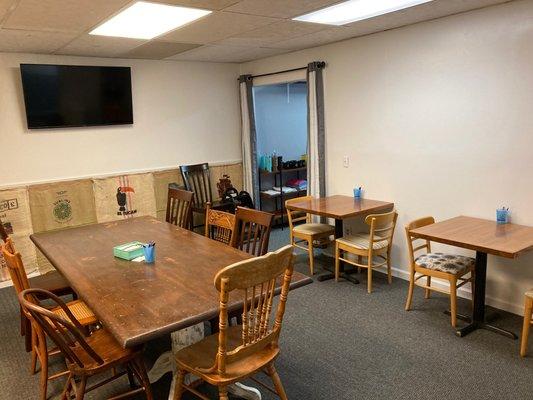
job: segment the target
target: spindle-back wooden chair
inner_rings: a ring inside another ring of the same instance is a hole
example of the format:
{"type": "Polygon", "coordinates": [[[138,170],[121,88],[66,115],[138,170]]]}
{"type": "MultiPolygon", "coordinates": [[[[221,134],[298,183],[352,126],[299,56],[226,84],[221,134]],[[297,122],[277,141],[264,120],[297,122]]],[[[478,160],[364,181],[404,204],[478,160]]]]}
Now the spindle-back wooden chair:
{"type": "Polygon", "coordinates": [[[208,201],[206,209],[205,236],[225,244],[230,244],[235,230],[235,215],[227,212],[212,209],[210,201],[209,203],[208,201]]]}
{"type": "Polygon", "coordinates": [[[472,293],[474,293],[475,267],[475,259],[464,256],[431,252],[431,242],[427,240],[418,239],[411,236],[410,231],[419,228],[436,223],[434,218],[430,216],[415,220],[406,225],[405,229],[409,254],[410,268],[410,274],[408,294],[405,308],[407,312],[411,309],[413,294],[415,285],[425,289],[425,298],[429,300],[431,291],[437,291],[446,294],[450,296],[450,309],[451,325],[455,328],[457,319],[457,289],[470,282],[472,286],[472,293]],[[442,289],[436,286],[431,286],[431,279],[432,277],[449,281],[449,290],[442,289]],[[418,256],[416,254],[424,249],[425,253],[418,256]],[[426,278],[426,283],[419,282],[421,278],[426,278]],[[463,277],[470,273],[469,279],[463,277]]]}
{"type": "Polygon", "coordinates": [[[533,289],[526,292],[524,298],[525,299],[524,304],[524,313],[522,333],[521,339],[520,352],[520,356],[525,357],[527,353],[528,342],[530,327],[533,323],[533,289]]]}
{"type": "Polygon", "coordinates": [[[270,213],[242,207],[237,207],[236,214],[236,226],[232,242],[232,246],[255,256],[260,256],[266,254],[268,250],[270,234],[272,227],[274,215],[270,213]]]}
{"type": "MultiPolygon", "coordinates": [[[[48,349],[44,335],[40,327],[35,324],[26,312],[22,309],[24,320],[29,322],[25,327],[25,336],[30,338],[31,362],[31,373],[36,373],[37,360],[41,367],[40,376],[41,398],[44,400],[47,398],[47,389],[48,381],[64,375],[64,373],[55,374],[49,376],[48,371],[48,362],[50,357],[58,354],[57,349],[48,349]]],[[[16,252],[13,246],[11,239],[8,238],[5,244],[2,245],[2,255],[6,264],[16,292],[19,294],[25,290],[30,289],[30,283],[28,279],[20,253],[16,252]]],[[[93,312],[81,300],[76,300],[66,304],[66,306],[73,315],[85,326],[95,325],[98,322],[93,312]]],[[[61,308],[52,308],[50,312],[62,315],[63,311],[61,308]]],[[[41,292],[36,292],[37,295],[41,292]]]]}
{"type": "Polygon", "coordinates": [[[335,252],[335,279],[338,281],[340,270],[340,260],[358,268],[366,268],[368,277],[367,288],[368,293],[372,293],[372,270],[384,266],[387,268],[388,283],[392,284],[392,273],[390,256],[397,215],[396,211],[392,211],[387,213],[368,215],[365,219],[365,223],[370,226],[370,233],[359,233],[336,239],[335,252]],[[346,258],[346,253],[357,256],[357,261],[346,258]],[[367,259],[366,264],[362,262],[363,257],[367,259]]]}
{"type": "Polygon", "coordinates": [[[166,222],[176,225],[185,229],[190,229],[192,222],[192,201],[194,193],[190,191],[169,187],[168,192],[166,215],[166,222]]]}
{"type": "Polygon", "coordinates": [[[283,320],[290,283],[293,271],[293,247],[289,245],[275,252],[231,265],[221,270],[215,277],[215,287],[219,291],[220,305],[218,334],[212,335],[199,342],[181,350],[176,355],[178,367],[177,384],[174,400],[180,400],[184,389],[203,399],[208,400],[192,386],[184,384],[184,377],[188,373],[198,376],[202,380],[218,387],[220,400],[228,400],[227,385],[250,378],[276,394],[282,399],[287,399],[283,386],[274,366],[274,362],[280,351],[278,342],[283,320]],[[228,326],[228,308],[237,300],[244,300],[243,325],[228,326]],[[270,321],[277,282],[282,284],[280,297],[274,321],[270,321]],[[275,390],[252,377],[260,371],[266,372],[272,379],[275,390]]]}
{"type": "Polygon", "coordinates": [[[77,400],[83,400],[86,393],[126,374],[130,376],[130,385],[134,387],[133,374],[142,386],[114,398],[122,398],[145,391],[147,399],[152,400],[151,388],[142,358],[141,349],[124,349],[105,328],[95,331],[91,334],[77,319],[68,307],[58,296],[40,289],[26,289],[18,295],[23,308],[31,315],[33,321],[40,326],[57,346],[66,359],[68,370],[68,378],[62,394],[62,399],[70,399],[73,391],[77,400]],[[89,377],[105,373],[112,370],[112,376],[87,388],[87,381],[89,377]],[[42,306],[36,298],[36,294],[62,310],[62,314],[53,312],[42,306]],[[118,366],[126,367],[123,372],[116,373],[118,366]]]}
{"type": "Polygon", "coordinates": [[[331,237],[335,238],[335,227],[328,224],[318,223],[313,223],[311,219],[311,214],[292,209],[291,204],[293,203],[312,199],[312,196],[306,196],[292,199],[286,200],[285,205],[287,212],[290,234],[290,240],[292,245],[308,252],[310,269],[311,276],[314,274],[314,255],[313,251],[314,247],[324,246],[332,242],[331,237]],[[300,224],[294,225],[299,222],[305,222],[300,224]],[[303,247],[302,243],[308,244],[303,247]]]}

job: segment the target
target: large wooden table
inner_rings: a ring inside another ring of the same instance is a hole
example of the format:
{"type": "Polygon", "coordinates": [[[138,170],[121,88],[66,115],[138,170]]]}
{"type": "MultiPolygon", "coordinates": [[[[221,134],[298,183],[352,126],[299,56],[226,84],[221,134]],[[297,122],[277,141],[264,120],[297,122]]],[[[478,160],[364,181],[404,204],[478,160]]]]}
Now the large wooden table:
{"type": "Polygon", "coordinates": [[[533,249],[533,227],[524,226],[515,224],[498,224],[494,221],[464,216],[454,218],[410,231],[413,237],[442,243],[476,251],[476,257],[473,313],[468,326],[457,330],[457,336],[464,336],[477,329],[486,329],[516,339],[516,335],[513,333],[485,322],[485,295],[487,258],[487,254],[509,258],[515,258],[525,252],[533,249]]]}
{"type": "MultiPolygon", "coordinates": [[[[150,217],[142,217],[115,222],[105,223],[52,232],[33,234],[31,239],[57,270],[61,272],[79,295],[89,306],[122,346],[131,347],[144,343],[152,339],[196,324],[217,317],[219,309],[218,295],[213,283],[214,276],[222,267],[251,257],[245,253],[202,236],[150,217]],[[134,240],[143,242],[156,241],[156,261],[152,265],[121,260],[113,256],[113,247],[134,240]]],[[[296,288],[312,282],[310,278],[294,271],[291,288],[296,288]]],[[[235,310],[241,307],[241,301],[234,297],[228,309],[235,310]]]]}
{"type": "MultiPolygon", "coordinates": [[[[350,218],[368,214],[389,211],[393,209],[394,203],[382,201],[361,198],[357,199],[351,196],[339,195],[303,200],[296,202],[291,202],[290,207],[291,209],[325,217],[332,218],[335,220],[335,237],[340,239],[344,234],[344,220],[350,218]]],[[[332,279],[334,275],[331,270],[329,273],[318,276],[317,280],[322,281],[332,279]]],[[[343,272],[344,278],[354,283],[360,283],[357,279],[343,272]]],[[[341,270],[345,269],[341,262],[341,270]]]]}

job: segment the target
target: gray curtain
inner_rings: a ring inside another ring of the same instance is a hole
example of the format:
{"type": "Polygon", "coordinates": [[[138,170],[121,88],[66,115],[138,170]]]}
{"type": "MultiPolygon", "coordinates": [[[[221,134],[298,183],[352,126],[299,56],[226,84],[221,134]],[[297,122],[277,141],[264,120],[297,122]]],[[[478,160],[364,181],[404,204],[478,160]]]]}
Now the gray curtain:
{"type": "Polygon", "coordinates": [[[240,75],[239,80],[241,111],[242,150],[243,168],[243,189],[247,191],[251,196],[257,208],[259,197],[257,149],[257,141],[255,125],[252,86],[253,88],[252,75],[240,75]]]}
{"type": "Polygon", "coordinates": [[[307,171],[308,187],[308,194],[317,197],[324,197],[326,193],[325,158],[325,132],[324,109],[323,69],[326,62],[316,61],[308,64],[307,72],[308,92],[308,146],[307,159],[308,167],[307,171]]]}

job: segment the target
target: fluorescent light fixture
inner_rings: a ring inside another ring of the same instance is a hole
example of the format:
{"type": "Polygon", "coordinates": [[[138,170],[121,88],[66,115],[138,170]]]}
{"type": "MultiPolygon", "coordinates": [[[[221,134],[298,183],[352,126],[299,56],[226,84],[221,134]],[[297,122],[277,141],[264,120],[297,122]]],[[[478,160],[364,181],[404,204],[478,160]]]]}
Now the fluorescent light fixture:
{"type": "Polygon", "coordinates": [[[167,5],[163,4],[140,1],[135,3],[99,26],[89,33],[93,35],[120,37],[142,39],[151,39],[202,17],[211,13],[211,11],[199,9],[167,5]]]}
{"type": "Polygon", "coordinates": [[[329,7],[294,18],[293,19],[298,21],[309,22],[333,25],[342,25],[374,17],[429,2],[434,0],[350,0],[329,7]]]}

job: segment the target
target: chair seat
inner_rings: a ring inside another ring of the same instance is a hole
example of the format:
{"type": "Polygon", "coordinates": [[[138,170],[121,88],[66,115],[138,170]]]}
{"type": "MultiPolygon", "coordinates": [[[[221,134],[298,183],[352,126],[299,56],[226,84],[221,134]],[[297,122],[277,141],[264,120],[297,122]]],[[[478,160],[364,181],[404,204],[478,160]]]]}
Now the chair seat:
{"type": "Polygon", "coordinates": [[[475,266],[475,259],[473,258],[460,255],[440,253],[429,253],[416,258],[415,262],[418,266],[429,269],[457,275],[470,270],[475,266]]]}
{"type": "MultiPolygon", "coordinates": [[[[214,334],[209,336],[198,342],[179,351],[176,355],[176,360],[180,368],[190,372],[211,384],[230,383],[240,380],[260,369],[265,367],[275,359],[279,353],[279,348],[268,346],[240,360],[227,364],[226,369],[226,373],[223,377],[216,372],[205,372],[214,365],[216,356],[218,349],[218,334],[214,334]]],[[[229,327],[227,331],[227,349],[231,350],[242,344],[242,325],[229,327]]]]}
{"type": "MultiPolygon", "coordinates": [[[[362,249],[366,250],[370,248],[370,235],[367,233],[356,233],[358,234],[351,235],[336,239],[339,243],[359,249],[362,249]]],[[[383,249],[388,247],[388,241],[383,239],[381,241],[379,236],[374,236],[373,250],[383,249]]]]}
{"type": "Polygon", "coordinates": [[[59,296],[73,294],[73,291],[68,282],[58,271],[51,271],[51,272],[41,275],[30,278],[29,281],[30,287],[35,288],[43,289],[51,292],[59,296]]]}
{"type": "Polygon", "coordinates": [[[298,225],[293,228],[293,232],[300,233],[308,235],[325,234],[327,233],[334,234],[335,230],[333,226],[327,224],[315,223],[306,223],[304,224],[298,225]]]}
{"type": "MultiPolygon", "coordinates": [[[[120,364],[135,356],[138,351],[137,349],[127,348],[123,348],[116,340],[109,331],[103,328],[93,332],[89,337],[85,338],[88,345],[103,359],[104,363],[99,365],[93,358],[89,356],[85,350],[78,344],[73,350],[77,357],[81,360],[84,365],[84,372],[96,373],[102,369],[109,368],[111,364],[120,364]]],[[[70,364],[69,368],[74,369],[79,371],[75,364],[70,364]]]]}
{"type": "MultiPolygon", "coordinates": [[[[96,324],[98,321],[95,315],[83,301],[80,300],[76,300],[71,302],[66,303],[69,309],[77,320],[84,326],[96,324]]],[[[57,307],[51,310],[51,311],[65,319],[69,321],[69,319],[64,311],[61,307],[57,307]]]]}

